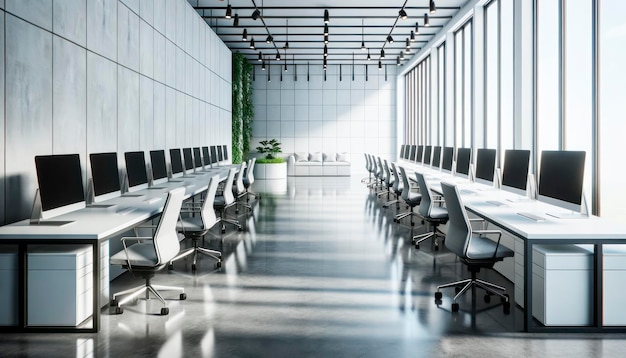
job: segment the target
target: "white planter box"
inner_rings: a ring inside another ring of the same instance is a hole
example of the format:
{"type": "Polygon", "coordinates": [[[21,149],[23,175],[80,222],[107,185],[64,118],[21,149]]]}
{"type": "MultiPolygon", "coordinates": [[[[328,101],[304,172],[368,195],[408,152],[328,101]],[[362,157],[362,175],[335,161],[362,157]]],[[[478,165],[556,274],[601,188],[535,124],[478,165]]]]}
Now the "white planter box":
{"type": "Polygon", "coordinates": [[[254,167],[254,173],[255,179],[285,179],[287,175],[287,163],[277,163],[265,164],[257,162],[254,167]]]}

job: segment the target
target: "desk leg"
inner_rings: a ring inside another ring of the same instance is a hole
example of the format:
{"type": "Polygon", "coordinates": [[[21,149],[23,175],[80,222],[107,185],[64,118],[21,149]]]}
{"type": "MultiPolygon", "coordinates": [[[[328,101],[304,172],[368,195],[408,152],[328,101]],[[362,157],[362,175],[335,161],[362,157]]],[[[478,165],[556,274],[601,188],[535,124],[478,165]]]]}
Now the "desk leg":
{"type": "Polygon", "coordinates": [[[524,331],[529,333],[532,329],[532,262],[532,240],[524,240],[525,243],[524,248],[524,315],[524,331]]]}
{"type": "Polygon", "coordinates": [[[92,329],[91,331],[96,333],[100,331],[100,320],[101,316],[100,303],[100,288],[101,284],[100,279],[100,244],[98,240],[96,240],[92,243],[93,251],[92,249],[93,257],[93,278],[94,286],[92,290],[93,292],[93,318],[92,329]]]}
{"type": "Polygon", "coordinates": [[[18,308],[18,326],[20,331],[26,327],[27,323],[27,289],[28,285],[27,282],[28,277],[27,272],[28,269],[27,264],[27,244],[19,244],[18,247],[18,308]]]}
{"type": "Polygon", "coordinates": [[[596,327],[601,329],[603,326],[603,244],[594,244],[594,314],[593,321],[596,327]]]}

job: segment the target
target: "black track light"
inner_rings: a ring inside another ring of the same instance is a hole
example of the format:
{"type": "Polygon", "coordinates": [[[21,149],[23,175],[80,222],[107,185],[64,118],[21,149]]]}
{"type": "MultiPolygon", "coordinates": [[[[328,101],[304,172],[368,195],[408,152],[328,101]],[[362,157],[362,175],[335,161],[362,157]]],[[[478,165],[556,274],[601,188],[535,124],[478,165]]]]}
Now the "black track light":
{"type": "Polygon", "coordinates": [[[396,61],[396,65],[399,66],[400,66],[400,56],[398,56],[396,61]]]}
{"type": "Polygon", "coordinates": [[[367,60],[370,61],[371,59],[369,48],[368,47],[368,51],[367,60]]]}
{"type": "Polygon", "coordinates": [[[429,21],[429,17],[428,13],[425,13],[424,16],[424,27],[428,27],[430,26],[429,21]]]}
{"type": "Polygon", "coordinates": [[[261,68],[263,71],[266,70],[265,60],[263,60],[262,63],[262,67],[261,68]]]}
{"type": "MultiPolygon", "coordinates": [[[[405,10],[402,7],[399,12],[399,16],[402,20],[406,20],[408,17],[408,16],[405,10]]],[[[432,0],[431,3],[432,5],[432,0]]]]}
{"type": "Polygon", "coordinates": [[[324,10],[324,23],[327,24],[329,23],[329,12],[326,8],[326,10],[324,10]]]}
{"type": "Polygon", "coordinates": [[[323,67],[325,71],[327,68],[327,60],[325,57],[323,60],[323,67]]]}
{"type": "Polygon", "coordinates": [[[380,59],[378,62],[378,70],[381,70],[382,68],[382,62],[380,59]]]}
{"type": "Polygon", "coordinates": [[[417,21],[415,24],[415,34],[419,34],[419,25],[417,21]]]}
{"type": "Polygon", "coordinates": [[[323,53],[324,57],[327,57],[328,55],[328,49],[326,44],[324,47],[324,51],[323,53]]]}
{"type": "Polygon", "coordinates": [[[225,18],[227,19],[231,19],[232,15],[232,7],[229,3],[226,9],[225,18]]]}
{"type": "Polygon", "coordinates": [[[285,60],[284,68],[284,72],[288,72],[287,61],[287,57],[285,60]]]}
{"type": "Polygon", "coordinates": [[[324,43],[327,44],[328,44],[329,40],[329,36],[328,35],[324,35],[324,43]]]}
{"type": "Polygon", "coordinates": [[[288,49],[289,48],[288,33],[288,28],[289,30],[288,24],[288,20],[286,20],[286,41],[284,47],[284,49],[288,49]]]}
{"type": "Polygon", "coordinates": [[[436,13],[436,7],[435,2],[434,0],[430,0],[429,11],[432,14],[436,13]]]}
{"type": "Polygon", "coordinates": [[[238,14],[235,14],[233,23],[233,27],[238,27],[239,25],[239,18],[238,14]]]}
{"type": "Polygon", "coordinates": [[[362,37],[361,50],[364,51],[366,50],[366,47],[364,41],[364,21],[362,18],[362,37]]]}
{"type": "Polygon", "coordinates": [[[269,44],[273,42],[273,37],[270,35],[268,35],[266,39],[266,43],[269,44]]]}
{"type": "Polygon", "coordinates": [[[410,34],[410,40],[411,42],[415,42],[416,40],[415,36],[415,32],[413,31],[411,31],[410,34]]]}
{"type": "Polygon", "coordinates": [[[410,41],[407,37],[405,44],[405,48],[406,46],[407,51],[409,51],[411,47],[410,45],[410,41]]]}
{"type": "Polygon", "coordinates": [[[387,36],[387,41],[391,44],[393,44],[394,41],[392,36],[390,35],[387,36]]]}
{"type": "Polygon", "coordinates": [[[380,56],[381,59],[384,59],[385,58],[385,54],[384,49],[381,49],[380,56]]]}
{"type": "Polygon", "coordinates": [[[404,52],[401,51],[400,54],[400,59],[403,60],[405,59],[404,52]]]}
{"type": "Polygon", "coordinates": [[[366,47],[364,41],[362,41],[361,48],[362,51],[365,51],[366,49],[366,47]]]}
{"type": "Polygon", "coordinates": [[[263,56],[261,51],[259,51],[258,56],[258,57],[257,61],[259,62],[263,62],[263,56]]]}
{"type": "Polygon", "coordinates": [[[325,24],[324,27],[324,35],[328,35],[329,33],[329,31],[328,24],[325,24]]]}
{"type": "Polygon", "coordinates": [[[260,11],[257,9],[255,9],[251,16],[251,17],[253,20],[257,20],[258,19],[260,15],[260,11]]]}
{"type": "Polygon", "coordinates": [[[277,51],[276,54],[276,61],[280,61],[281,59],[280,53],[277,51]]]}
{"type": "Polygon", "coordinates": [[[248,41],[248,38],[247,29],[245,29],[243,30],[242,41],[248,41]]]}
{"type": "Polygon", "coordinates": [[[254,39],[252,36],[250,43],[249,48],[254,50],[255,48],[255,44],[254,39]]]}

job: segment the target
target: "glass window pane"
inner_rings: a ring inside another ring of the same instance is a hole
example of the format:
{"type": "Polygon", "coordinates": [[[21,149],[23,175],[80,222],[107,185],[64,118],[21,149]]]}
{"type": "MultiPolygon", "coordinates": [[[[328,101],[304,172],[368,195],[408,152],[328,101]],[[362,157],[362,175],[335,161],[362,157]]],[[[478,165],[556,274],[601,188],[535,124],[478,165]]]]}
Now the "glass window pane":
{"type": "Polygon", "coordinates": [[[461,28],[455,35],[455,88],[455,121],[454,125],[455,131],[455,140],[454,145],[459,147],[462,146],[463,102],[463,31],[461,28]]]}
{"type": "Polygon", "coordinates": [[[514,71],[513,64],[513,47],[514,43],[513,16],[513,1],[499,1],[501,6],[500,11],[500,107],[500,146],[499,151],[501,161],[504,157],[505,149],[514,149],[514,110],[513,75],[514,71]]]}
{"type": "Polygon", "coordinates": [[[445,112],[445,44],[442,44],[438,49],[438,104],[439,108],[438,113],[439,135],[437,145],[443,146],[444,142],[443,133],[444,128],[445,112]]]}
{"type": "Polygon", "coordinates": [[[486,123],[486,144],[487,148],[497,148],[499,127],[498,122],[499,103],[498,96],[498,79],[499,75],[498,66],[498,6],[497,2],[491,2],[486,9],[485,18],[485,71],[486,81],[485,85],[486,101],[485,109],[486,123]]]}
{"type": "Polygon", "coordinates": [[[473,65],[472,57],[473,53],[472,28],[471,20],[464,28],[464,100],[463,133],[464,131],[463,140],[463,147],[472,147],[472,130],[473,124],[472,120],[473,98],[472,63],[473,65]]]}

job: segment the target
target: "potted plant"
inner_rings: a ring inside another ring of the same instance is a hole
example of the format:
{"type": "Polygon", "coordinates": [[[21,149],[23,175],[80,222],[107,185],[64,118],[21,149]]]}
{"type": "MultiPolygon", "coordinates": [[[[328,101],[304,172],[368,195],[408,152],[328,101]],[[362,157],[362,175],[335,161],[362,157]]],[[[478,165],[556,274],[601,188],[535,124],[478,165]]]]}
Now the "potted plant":
{"type": "Polygon", "coordinates": [[[255,177],[259,179],[286,179],[287,167],[285,159],[276,155],[282,152],[280,141],[279,143],[275,138],[270,140],[264,140],[259,142],[260,146],[257,147],[257,152],[264,155],[263,157],[257,159],[255,166],[255,177]]]}

